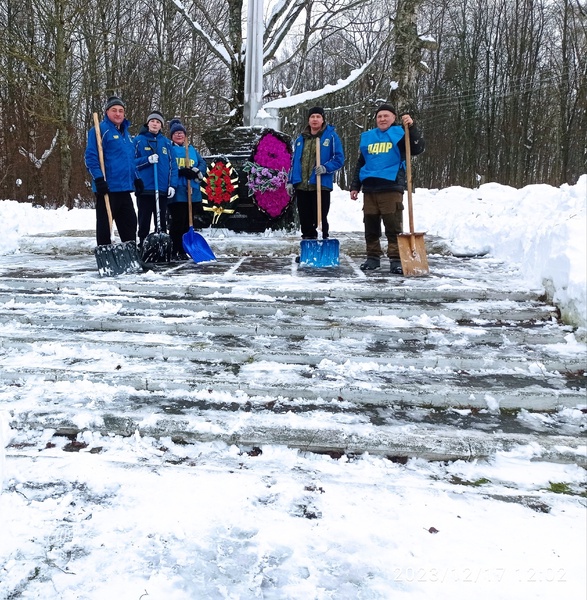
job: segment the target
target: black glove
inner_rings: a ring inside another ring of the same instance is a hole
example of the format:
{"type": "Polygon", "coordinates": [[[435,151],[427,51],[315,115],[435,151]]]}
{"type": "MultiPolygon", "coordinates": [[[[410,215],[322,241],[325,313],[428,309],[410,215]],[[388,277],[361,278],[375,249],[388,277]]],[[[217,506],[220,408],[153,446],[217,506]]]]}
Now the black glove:
{"type": "Polygon", "coordinates": [[[144,190],[144,184],[141,178],[136,178],[134,181],[135,195],[137,196],[141,195],[144,190]]]}
{"type": "Polygon", "coordinates": [[[99,195],[105,195],[109,193],[109,189],[107,183],[104,178],[105,177],[99,177],[95,179],[95,184],[96,190],[99,195]]]}
{"type": "Polygon", "coordinates": [[[196,177],[196,173],[190,168],[183,167],[185,168],[179,168],[178,173],[179,175],[189,180],[194,180],[196,177]]]}

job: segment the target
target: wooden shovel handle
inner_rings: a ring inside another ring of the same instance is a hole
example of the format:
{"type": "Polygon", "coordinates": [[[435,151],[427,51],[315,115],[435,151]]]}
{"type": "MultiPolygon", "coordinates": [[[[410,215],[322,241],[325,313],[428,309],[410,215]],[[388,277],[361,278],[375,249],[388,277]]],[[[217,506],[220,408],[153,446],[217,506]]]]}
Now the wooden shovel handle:
{"type": "MultiPolygon", "coordinates": [[[[321,175],[317,173],[316,176],[316,182],[317,204],[317,227],[320,231],[322,228],[322,220],[321,197],[321,175]]],[[[321,163],[320,160],[320,138],[319,135],[316,139],[316,167],[319,167],[321,163]]]]}
{"type": "Polygon", "coordinates": [[[409,126],[404,122],[405,142],[405,150],[406,170],[407,182],[408,204],[409,224],[410,234],[410,243],[412,254],[416,254],[414,231],[413,206],[412,199],[412,183],[411,160],[411,151],[409,131],[409,126]]]}
{"type": "MultiPolygon", "coordinates": [[[[104,158],[101,135],[99,119],[97,113],[94,112],[93,115],[94,126],[96,138],[99,160],[104,179],[106,182],[106,174],[104,158]]],[[[110,234],[112,233],[112,229],[113,221],[109,199],[109,195],[105,193],[104,198],[109,222],[110,234]]]]}
{"type": "Polygon", "coordinates": [[[409,126],[404,122],[405,140],[405,152],[406,168],[407,182],[408,204],[409,220],[410,234],[414,234],[413,206],[412,203],[412,183],[411,160],[411,152],[409,130],[409,126]]]}
{"type": "MultiPolygon", "coordinates": [[[[192,198],[191,184],[190,180],[187,180],[187,186],[188,208],[188,212],[189,226],[193,228],[192,198]]],[[[185,162],[186,162],[185,167],[190,169],[189,162],[189,142],[186,134],[185,143],[185,151],[186,155],[185,162]]]]}

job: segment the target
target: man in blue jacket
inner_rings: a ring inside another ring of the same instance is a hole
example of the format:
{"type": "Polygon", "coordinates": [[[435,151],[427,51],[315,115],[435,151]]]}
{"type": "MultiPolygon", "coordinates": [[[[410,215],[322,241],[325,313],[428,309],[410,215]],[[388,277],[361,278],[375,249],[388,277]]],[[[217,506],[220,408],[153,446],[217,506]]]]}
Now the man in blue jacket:
{"type": "Polygon", "coordinates": [[[135,139],[135,154],[136,166],[143,184],[144,189],[137,199],[138,211],[138,234],[141,245],[150,232],[151,220],[155,222],[156,230],[156,198],[158,194],[161,231],[167,233],[167,200],[173,198],[178,182],[178,168],[173,153],[171,140],[160,133],[164,123],[164,117],[159,111],[153,110],[147,117],[146,123],[135,139]],[[154,179],[157,172],[157,180],[154,179]]]}
{"type": "MultiPolygon", "coordinates": [[[[380,268],[380,257],[382,253],[380,242],[382,220],[387,238],[387,255],[390,260],[390,273],[402,274],[397,235],[403,231],[403,194],[406,187],[405,152],[406,147],[405,132],[401,124],[394,124],[398,113],[391,105],[384,103],[377,108],[376,115],[377,127],[366,132],[361,135],[359,156],[356,165],[352,182],[350,195],[352,200],[356,200],[362,188],[364,203],[363,207],[367,260],[360,265],[361,270],[372,270],[380,268]]],[[[402,124],[408,124],[411,155],[416,156],[424,151],[424,139],[410,116],[406,114],[402,116],[402,124]]]]}
{"type": "Polygon", "coordinates": [[[295,194],[300,221],[302,239],[317,239],[317,196],[316,175],[321,174],[321,205],[322,221],[321,226],[323,239],[327,239],[329,234],[329,226],[327,218],[330,206],[330,193],[333,188],[333,174],[344,165],[344,154],[341,141],[333,126],[326,123],[323,107],[312,107],[308,113],[308,124],[302,133],[295,141],[291,167],[287,187],[291,195],[295,194]],[[316,162],[316,139],[320,139],[320,167],[316,162]]]}
{"type": "Polygon", "coordinates": [[[135,187],[135,182],[140,188],[140,181],[137,176],[134,157],[134,144],[129,132],[130,123],[125,117],[125,104],[119,97],[113,96],[107,99],[105,107],[105,115],[100,124],[100,132],[106,173],[103,172],[100,164],[95,127],[89,131],[85,158],[86,167],[92,177],[92,188],[96,196],[96,237],[98,245],[108,245],[112,243],[110,225],[104,196],[108,194],[111,213],[122,242],[131,241],[135,242],[137,233],[137,217],[132,200],[131,193],[135,187]]]}

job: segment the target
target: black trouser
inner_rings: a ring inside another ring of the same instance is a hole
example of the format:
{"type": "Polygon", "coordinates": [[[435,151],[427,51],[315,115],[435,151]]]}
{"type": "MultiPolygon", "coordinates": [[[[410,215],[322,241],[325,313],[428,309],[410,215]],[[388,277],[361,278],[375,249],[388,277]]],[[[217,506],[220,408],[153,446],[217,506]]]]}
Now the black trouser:
{"type": "MultiPolygon", "coordinates": [[[[111,192],[108,194],[110,207],[113,220],[115,224],[120,238],[122,242],[131,241],[136,242],[137,230],[137,217],[130,192],[111,192]]],[[[103,195],[96,194],[96,235],[97,245],[108,245],[112,243],[110,224],[103,195]]]]}
{"type": "MultiPolygon", "coordinates": [[[[138,209],[138,234],[141,245],[150,231],[152,221],[155,226],[155,232],[159,229],[157,226],[155,191],[146,191],[139,196],[137,201],[138,209]]],[[[159,198],[160,222],[160,231],[167,233],[167,192],[159,191],[159,198]]]]}
{"type": "MultiPolygon", "coordinates": [[[[317,239],[317,190],[302,190],[296,189],[295,193],[301,228],[302,238],[307,239],[317,239]]],[[[330,206],[330,190],[321,189],[321,196],[322,224],[322,234],[324,239],[328,238],[329,228],[327,218],[330,206]]]]}
{"type": "MultiPolygon", "coordinates": [[[[184,234],[188,232],[190,226],[195,226],[189,223],[189,210],[187,202],[170,202],[167,206],[169,232],[172,243],[172,249],[173,253],[180,253],[184,252],[182,239],[184,234]]],[[[203,206],[201,202],[192,202],[192,220],[203,214],[203,206]]],[[[196,230],[198,227],[194,227],[196,230]]]]}

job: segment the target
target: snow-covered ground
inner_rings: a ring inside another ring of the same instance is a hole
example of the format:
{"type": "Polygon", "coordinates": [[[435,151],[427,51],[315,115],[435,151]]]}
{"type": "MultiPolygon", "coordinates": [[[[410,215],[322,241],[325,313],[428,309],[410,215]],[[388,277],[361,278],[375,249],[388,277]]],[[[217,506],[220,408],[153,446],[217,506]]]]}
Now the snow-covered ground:
{"type": "MultiPolygon", "coordinates": [[[[250,599],[293,600],[421,598],[452,599],[584,598],[587,591],[585,578],[587,518],[584,469],[577,465],[545,462],[539,443],[497,453],[487,459],[441,463],[414,459],[398,462],[370,455],[333,457],[274,446],[239,448],[221,443],[180,444],[170,438],[106,435],[87,430],[74,441],[47,430],[34,433],[10,431],[8,408],[0,405],[0,592],[0,598],[40,598],[44,600],[122,598],[180,600],[250,599]]],[[[487,254],[521,265],[529,289],[544,286],[581,338],[586,331],[587,174],[573,187],[528,186],[521,191],[491,183],[476,189],[417,190],[414,196],[416,230],[443,237],[454,254],[487,254]]],[[[39,233],[94,229],[94,213],[90,210],[44,210],[10,201],[0,201],[0,217],[5,225],[0,255],[18,253],[26,237],[39,233]]],[[[332,232],[361,231],[361,205],[339,189],[333,198],[330,221],[332,232]]],[[[573,423],[584,421],[583,407],[565,410],[573,423]]]]}
{"type": "MultiPolygon", "coordinates": [[[[437,190],[417,189],[413,195],[416,230],[444,238],[454,254],[487,254],[521,265],[530,287],[542,286],[561,310],[565,320],[583,330],[587,325],[587,173],[574,186],[564,185],[558,188],[546,185],[531,185],[519,190],[491,182],[474,189],[454,187],[437,190]]],[[[95,228],[94,210],[45,210],[23,203],[0,201],[0,217],[5,225],[4,234],[0,241],[0,255],[18,252],[20,237],[42,232],[57,232],[65,230],[90,230],[95,228]]],[[[350,201],[348,192],[337,189],[333,192],[329,221],[333,232],[362,231],[362,201],[350,201]]]]}

